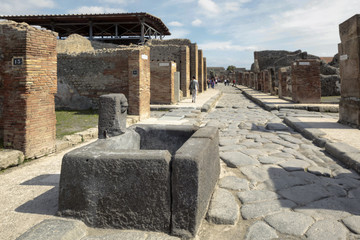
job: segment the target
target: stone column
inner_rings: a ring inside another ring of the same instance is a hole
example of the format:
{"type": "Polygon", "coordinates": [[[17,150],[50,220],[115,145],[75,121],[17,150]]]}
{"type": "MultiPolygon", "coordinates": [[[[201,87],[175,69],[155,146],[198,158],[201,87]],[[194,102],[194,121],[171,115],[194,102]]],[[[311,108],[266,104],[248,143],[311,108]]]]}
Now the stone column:
{"type": "Polygon", "coordinates": [[[339,108],[339,122],[351,125],[360,128],[360,15],[357,14],[339,25],[341,43],[339,46],[340,64],[341,86],[341,98],[339,108]]]}
{"type": "Polygon", "coordinates": [[[204,90],[207,90],[207,78],[208,80],[207,72],[207,68],[206,59],[204,56],[203,61],[203,65],[204,81],[204,90]]]}
{"type": "Polygon", "coordinates": [[[204,90],[204,71],[203,52],[202,50],[198,50],[198,77],[197,79],[199,83],[199,92],[203,92],[204,90]]]}
{"type": "Polygon", "coordinates": [[[292,83],[292,101],[299,103],[320,103],[321,99],[321,92],[320,69],[320,61],[316,59],[303,59],[301,60],[296,60],[292,65],[291,73],[292,83]]]}
{"type": "Polygon", "coordinates": [[[183,94],[183,97],[187,97],[190,96],[189,86],[190,82],[190,51],[188,46],[181,46],[181,63],[180,82],[180,88],[183,94]]]}
{"type": "Polygon", "coordinates": [[[190,78],[191,80],[194,75],[196,79],[197,77],[198,79],[198,47],[196,43],[191,43],[190,50],[190,78]]]}

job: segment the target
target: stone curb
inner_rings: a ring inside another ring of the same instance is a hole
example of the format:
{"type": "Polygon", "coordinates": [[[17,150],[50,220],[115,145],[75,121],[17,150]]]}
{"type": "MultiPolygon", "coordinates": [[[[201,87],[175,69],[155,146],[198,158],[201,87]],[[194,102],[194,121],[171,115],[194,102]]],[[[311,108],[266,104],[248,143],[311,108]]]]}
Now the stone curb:
{"type": "Polygon", "coordinates": [[[211,110],[216,104],[217,102],[223,94],[221,91],[220,92],[216,94],[216,95],[212,97],[206,102],[205,103],[201,108],[201,112],[207,112],[211,110]]]}
{"type": "Polygon", "coordinates": [[[320,147],[324,147],[326,152],[340,161],[350,168],[355,170],[356,172],[360,173],[360,150],[349,145],[345,143],[339,142],[333,142],[330,140],[323,137],[326,135],[323,131],[316,129],[306,128],[306,125],[297,118],[293,117],[287,117],[283,120],[287,125],[293,128],[300,133],[305,137],[313,141],[314,144],[320,147]]]}
{"type": "Polygon", "coordinates": [[[327,106],[311,105],[312,104],[304,105],[300,105],[291,103],[284,105],[273,104],[265,103],[262,100],[255,97],[250,93],[243,89],[243,88],[237,86],[235,87],[241,90],[244,95],[251,100],[265,109],[265,110],[270,111],[284,109],[294,109],[311,111],[320,112],[330,112],[335,113],[339,112],[339,110],[338,106],[333,106],[325,105],[327,106]]]}

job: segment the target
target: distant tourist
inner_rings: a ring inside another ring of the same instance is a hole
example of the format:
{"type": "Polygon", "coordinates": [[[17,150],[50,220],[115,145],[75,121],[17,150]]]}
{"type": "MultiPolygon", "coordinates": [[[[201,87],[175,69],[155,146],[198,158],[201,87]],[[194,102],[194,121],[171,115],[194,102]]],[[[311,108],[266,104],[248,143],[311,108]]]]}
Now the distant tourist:
{"type": "Polygon", "coordinates": [[[198,86],[199,88],[198,80],[196,80],[195,76],[193,76],[191,81],[190,84],[190,89],[192,96],[192,102],[195,103],[196,101],[198,86]]]}
{"type": "Polygon", "coordinates": [[[234,78],[233,82],[233,86],[236,86],[236,82],[234,78]]]}
{"type": "Polygon", "coordinates": [[[224,85],[226,86],[227,82],[226,78],[224,81],[224,85]]]}

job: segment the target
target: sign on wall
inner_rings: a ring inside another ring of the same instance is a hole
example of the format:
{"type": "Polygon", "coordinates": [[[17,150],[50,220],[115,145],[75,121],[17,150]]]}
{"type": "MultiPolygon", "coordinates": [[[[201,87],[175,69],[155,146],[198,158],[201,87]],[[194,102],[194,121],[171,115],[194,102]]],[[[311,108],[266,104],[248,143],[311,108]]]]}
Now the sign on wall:
{"type": "Polygon", "coordinates": [[[12,65],[14,66],[23,65],[24,59],[23,57],[13,57],[12,61],[12,65]]]}

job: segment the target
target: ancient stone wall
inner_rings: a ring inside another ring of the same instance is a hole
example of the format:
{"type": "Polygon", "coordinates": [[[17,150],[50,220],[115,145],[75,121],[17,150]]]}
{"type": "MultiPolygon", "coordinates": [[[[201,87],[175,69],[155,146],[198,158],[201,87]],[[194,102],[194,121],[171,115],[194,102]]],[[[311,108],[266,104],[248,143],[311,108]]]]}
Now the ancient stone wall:
{"type": "Polygon", "coordinates": [[[204,91],[204,65],[203,52],[202,50],[198,50],[198,74],[199,90],[197,91],[202,92],[204,91]]]}
{"type": "Polygon", "coordinates": [[[171,104],[175,103],[174,90],[174,74],[176,71],[176,62],[167,62],[151,61],[150,67],[151,71],[151,83],[150,87],[151,91],[151,98],[150,100],[151,104],[171,104]]]}
{"type": "Polygon", "coordinates": [[[360,128],[360,57],[360,15],[357,14],[339,25],[341,44],[338,45],[339,51],[341,82],[341,98],[339,107],[340,122],[352,125],[360,128]]]}
{"type": "Polygon", "coordinates": [[[129,101],[129,114],[134,115],[141,115],[141,117],[149,116],[150,106],[150,49],[147,47],[128,47],[130,48],[99,50],[94,52],[75,54],[58,54],[58,92],[56,96],[56,108],[79,109],[98,108],[98,100],[101,95],[112,93],[123,93],[129,101]]]}
{"type": "Polygon", "coordinates": [[[44,30],[40,30],[23,23],[17,23],[9,21],[2,21],[0,24],[0,119],[1,137],[3,139],[5,147],[20,150],[24,153],[25,157],[30,158],[38,157],[55,151],[56,122],[54,101],[54,97],[57,87],[57,76],[56,39],[57,35],[53,32],[44,30]]]}
{"type": "Polygon", "coordinates": [[[295,61],[292,65],[291,73],[292,89],[292,101],[299,103],[320,103],[321,99],[321,93],[320,70],[320,61],[315,59],[308,59],[304,60],[299,60],[295,61]]]}
{"type": "Polygon", "coordinates": [[[203,61],[203,66],[204,82],[204,90],[208,89],[207,88],[207,81],[209,76],[207,74],[207,66],[206,59],[204,56],[203,61]]]}
{"type": "Polygon", "coordinates": [[[278,75],[279,83],[278,90],[278,94],[280,98],[289,96],[288,91],[288,85],[287,87],[288,78],[292,77],[291,76],[291,67],[283,67],[278,70],[278,75]]]}
{"type": "Polygon", "coordinates": [[[180,88],[182,92],[184,97],[188,97],[190,94],[189,90],[190,78],[190,51],[188,46],[184,45],[185,46],[177,45],[155,45],[149,44],[150,50],[150,61],[173,61],[176,63],[177,71],[180,72],[180,88]]]}

